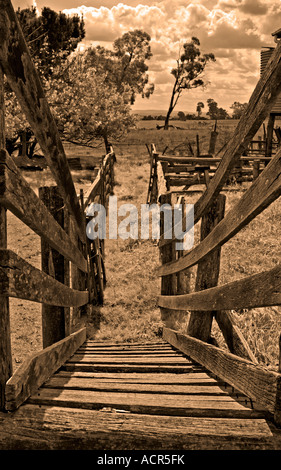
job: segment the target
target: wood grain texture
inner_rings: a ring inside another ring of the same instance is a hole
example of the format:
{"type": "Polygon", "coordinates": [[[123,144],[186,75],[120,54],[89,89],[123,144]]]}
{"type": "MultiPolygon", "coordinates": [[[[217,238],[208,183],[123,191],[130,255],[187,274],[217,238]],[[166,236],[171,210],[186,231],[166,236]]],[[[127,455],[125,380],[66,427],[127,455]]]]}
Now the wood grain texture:
{"type": "Polygon", "coordinates": [[[232,391],[231,387],[225,385],[219,386],[215,380],[206,384],[201,382],[197,383],[193,381],[191,383],[177,384],[173,383],[169,384],[165,383],[138,383],[140,382],[131,383],[125,380],[121,381],[121,380],[113,382],[109,379],[100,380],[91,378],[71,377],[63,377],[57,374],[44,383],[43,388],[85,390],[107,392],[105,391],[116,392],[141,393],[166,394],[175,395],[176,400],[178,395],[186,394],[191,395],[199,395],[222,396],[230,395],[238,396],[232,391]]]}
{"type": "Polygon", "coordinates": [[[0,449],[21,450],[115,450],[149,450],[153,451],[170,450],[241,450],[246,448],[250,450],[276,450],[281,448],[279,431],[262,419],[236,419],[160,416],[143,415],[127,413],[109,412],[71,408],[25,405],[8,417],[5,413],[0,414],[0,449]]]}
{"type": "Polygon", "coordinates": [[[281,195],[281,150],[279,150],[269,164],[243,195],[235,206],[228,211],[225,217],[200,244],[195,247],[178,261],[165,266],[159,267],[158,274],[163,276],[177,272],[188,267],[193,266],[218,247],[224,244],[244,227],[274,201],[281,195]]]}
{"type": "Polygon", "coordinates": [[[281,266],[278,265],[270,270],[219,286],[204,290],[204,291],[180,295],[159,296],[158,305],[162,307],[175,310],[179,309],[196,310],[205,312],[211,310],[230,310],[281,305],[281,266]]]}
{"type": "Polygon", "coordinates": [[[69,211],[73,216],[76,222],[80,237],[82,241],[86,240],[84,215],[81,210],[65,153],[59,134],[57,127],[44,94],[42,85],[34,66],[15,13],[12,4],[9,0],[0,0],[0,27],[1,31],[0,44],[0,64],[6,76],[10,86],[16,95],[21,107],[27,118],[58,186],[69,211]]]}
{"type": "MultiPolygon", "coordinates": [[[[198,263],[195,285],[195,292],[200,291],[217,286],[220,270],[220,246],[198,263]]],[[[191,311],[187,329],[187,334],[207,342],[210,340],[213,316],[216,314],[210,307],[210,311],[205,313],[203,317],[200,311],[191,311]]],[[[220,194],[217,199],[213,203],[208,213],[203,216],[201,224],[201,243],[209,234],[224,217],[226,199],[225,195],[220,194]]]]}
{"type": "Polygon", "coordinates": [[[81,253],[71,241],[68,235],[59,225],[43,203],[40,200],[30,186],[22,176],[20,171],[11,158],[5,150],[0,150],[0,203],[12,212],[36,233],[47,241],[52,247],[58,251],[69,260],[75,263],[82,271],[87,272],[87,262],[81,253]]]}
{"type": "Polygon", "coordinates": [[[30,300],[36,302],[44,303],[52,305],[65,307],[85,305],[88,301],[88,292],[75,290],[61,283],[33,266],[10,250],[0,250],[0,287],[3,295],[30,300]]]}
{"type": "Polygon", "coordinates": [[[5,394],[6,396],[6,410],[14,410],[17,408],[49,378],[78,348],[86,339],[86,329],[84,327],[66,338],[46,348],[42,351],[33,355],[23,362],[6,384],[5,394]]]}
{"type": "MultiPolygon", "coordinates": [[[[5,384],[12,374],[12,361],[11,342],[10,319],[9,298],[1,295],[0,298],[0,410],[5,408],[5,384]]],[[[5,147],[6,143],[5,128],[5,114],[4,91],[4,75],[0,67],[0,149],[5,147]]],[[[0,249],[7,249],[7,215],[6,208],[0,204],[0,249]]]]}
{"type": "MultiPolygon", "coordinates": [[[[61,340],[66,336],[66,328],[69,310],[59,306],[49,305],[44,303],[41,308],[42,322],[42,341],[43,349],[61,340]]],[[[41,268],[44,273],[51,276],[62,284],[69,286],[69,264],[59,252],[51,248],[44,238],[41,238],[41,268]]],[[[50,213],[63,230],[66,230],[68,223],[66,212],[63,201],[57,186],[39,187],[39,196],[42,201],[50,213]]]]}
{"type": "Polygon", "coordinates": [[[234,355],[212,345],[206,343],[199,340],[166,328],[163,328],[163,338],[170,343],[215,374],[221,379],[225,381],[249,397],[253,399],[261,406],[273,413],[275,409],[277,388],[281,377],[277,372],[270,371],[266,368],[234,355]]]}
{"type": "Polygon", "coordinates": [[[184,395],[178,396],[167,394],[161,395],[146,393],[106,392],[98,391],[61,389],[49,388],[41,388],[27,400],[29,404],[35,404],[57,406],[91,409],[101,409],[105,407],[110,407],[135,413],[159,415],[160,414],[179,416],[225,417],[240,418],[244,418],[263,417],[263,413],[257,410],[252,410],[250,402],[247,405],[244,398],[240,400],[226,395],[220,396],[200,395],[196,396],[184,395]]]}

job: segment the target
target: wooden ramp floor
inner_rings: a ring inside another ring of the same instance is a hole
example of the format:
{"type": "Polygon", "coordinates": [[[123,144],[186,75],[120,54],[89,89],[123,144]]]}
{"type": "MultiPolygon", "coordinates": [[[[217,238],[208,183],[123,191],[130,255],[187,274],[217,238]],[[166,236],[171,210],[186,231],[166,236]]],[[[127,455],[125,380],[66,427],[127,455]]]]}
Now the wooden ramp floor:
{"type": "Polygon", "coordinates": [[[94,342],[88,340],[76,352],[50,379],[16,411],[0,415],[0,448],[20,449],[135,450],[165,450],[280,449],[280,433],[257,405],[234,389],[213,376],[201,366],[192,361],[163,341],[144,343],[119,344],[94,342]]]}

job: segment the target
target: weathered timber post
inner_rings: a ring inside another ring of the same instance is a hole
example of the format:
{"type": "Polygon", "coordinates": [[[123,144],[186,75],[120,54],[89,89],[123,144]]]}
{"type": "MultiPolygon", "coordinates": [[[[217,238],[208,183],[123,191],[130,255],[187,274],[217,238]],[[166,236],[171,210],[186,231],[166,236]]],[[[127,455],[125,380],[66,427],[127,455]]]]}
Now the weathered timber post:
{"type": "MultiPolygon", "coordinates": [[[[177,290],[176,294],[178,295],[182,294],[186,294],[190,293],[191,289],[191,282],[192,268],[188,268],[176,274],[177,280],[177,290]]],[[[187,312],[185,311],[175,311],[175,315],[177,316],[177,320],[182,323],[187,320],[187,312]]],[[[184,213],[185,205],[185,199],[182,195],[179,199],[178,204],[181,204],[183,213],[184,213]]],[[[178,260],[180,258],[184,255],[184,250],[178,250],[176,254],[178,260]]]]}
{"type": "MultiPolygon", "coordinates": [[[[178,273],[177,274],[177,294],[185,294],[190,293],[191,272],[192,274],[191,268],[185,270],[178,273]]],[[[177,204],[181,204],[183,213],[184,213],[185,205],[185,200],[184,196],[181,196],[177,204]]],[[[184,251],[182,250],[178,250],[177,253],[177,257],[178,259],[184,255],[184,251]]]]}
{"type": "MultiPolygon", "coordinates": [[[[0,410],[3,410],[5,406],[5,387],[6,381],[12,376],[12,359],[11,348],[10,327],[9,304],[9,297],[3,296],[0,295],[0,410]]],[[[4,89],[3,73],[0,66],[0,148],[5,148],[5,132],[4,89]]],[[[6,209],[2,206],[0,206],[0,249],[7,249],[7,216],[6,209]]]]}
{"type": "Polygon", "coordinates": [[[152,183],[151,192],[150,203],[157,203],[159,193],[158,192],[158,159],[159,155],[155,153],[152,153],[153,160],[152,163],[152,183]]]}
{"type": "Polygon", "coordinates": [[[210,139],[208,152],[210,155],[214,155],[215,153],[216,143],[218,135],[218,132],[216,131],[217,121],[216,121],[214,129],[211,133],[210,139]]]}
{"type": "MultiPolygon", "coordinates": [[[[42,304],[42,331],[43,349],[62,339],[65,337],[65,320],[64,307],[50,306],[51,305],[42,304]]],[[[65,264],[64,257],[55,250],[51,248],[47,242],[41,237],[41,267],[43,271],[52,276],[57,280],[65,284],[65,264]]],[[[58,187],[54,186],[52,187],[43,187],[39,188],[39,196],[55,219],[64,228],[64,202],[59,192],[58,187]]]]}
{"type": "MultiPolygon", "coordinates": [[[[161,295],[175,295],[177,291],[177,278],[175,274],[161,277],[161,295]]],[[[175,241],[172,242],[165,245],[160,248],[160,255],[162,264],[165,264],[176,259],[175,241]]],[[[172,328],[175,327],[176,321],[176,312],[172,310],[165,308],[161,308],[161,318],[164,323],[166,327],[172,328]]],[[[171,206],[163,210],[172,211],[172,196],[170,192],[166,194],[162,194],[159,199],[160,206],[166,204],[171,206]]],[[[160,226],[160,238],[165,229],[164,224],[164,218],[165,216],[163,211],[161,211],[160,226]]]]}
{"type": "MultiPolygon", "coordinates": [[[[219,247],[201,261],[198,264],[197,274],[195,286],[195,291],[199,291],[216,286],[218,282],[220,267],[220,255],[221,249],[219,247]]],[[[210,340],[212,321],[215,311],[205,312],[200,312],[191,312],[187,331],[188,335],[192,336],[206,342],[210,340]]],[[[225,203],[226,197],[221,193],[213,203],[208,213],[202,217],[201,226],[201,242],[224,217],[225,203]]]]}
{"type": "MultiPolygon", "coordinates": [[[[274,128],[275,119],[275,115],[271,113],[270,113],[267,126],[266,148],[265,151],[265,157],[269,157],[269,159],[272,155],[272,143],[274,128]]],[[[269,161],[265,161],[265,166],[267,166],[268,162],[269,161]]]]}
{"type": "MultiPolygon", "coordinates": [[[[70,265],[70,279],[72,288],[78,290],[86,290],[87,279],[87,275],[83,272],[72,262],[70,265]]],[[[81,252],[85,254],[85,248],[79,237],[76,227],[76,224],[73,218],[74,217],[70,217],[69,222],[69,235],[74,244],[79,248],[81,252]]],[[[72,307],[71,312],[70,326],[71,332],[75,330],[75,326],[79,323],[81,317],[86,311],[86,306],[82,306],[80,307],[72,307]]]]}
{"type": "Polygon", "coordinates": [[[258,178],[259,174],[260,162],[258,161],[254,161],[253,164],[253,180],[256,180],[258,178]]]}

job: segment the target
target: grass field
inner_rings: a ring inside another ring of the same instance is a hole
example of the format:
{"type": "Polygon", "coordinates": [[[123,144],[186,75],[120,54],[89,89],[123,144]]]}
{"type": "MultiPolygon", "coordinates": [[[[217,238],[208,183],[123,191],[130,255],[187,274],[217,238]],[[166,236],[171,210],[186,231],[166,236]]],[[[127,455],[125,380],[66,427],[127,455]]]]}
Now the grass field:
{"type": "MultiPolygon", "coordinates": [[[[119,240],[106,240],[106,266],[108,283],[105,292],[104,306],[95,308],[93,317],[87,321],[89,332],[94,338],[121,341],[128,341],[155,338],[161,325],[160,313],[156,303],[160,290],[160,280],[155,273],[159,262],[158,246],[156,240],[119,240]]],[[[140,127],[148,121],[139,121],[139,128],[134,130],[121,142],[113,142],[117,158],[115,194],[118,198],[118,203],[131,202],[138,207],[146,201],[149,173],[149,160],[146,144],[155,143],[161,152],[167,145],[172,149],[188,140],[194,144],[196,140],[196,134],[199,134],[203,153],[207,147],[213,123],[205,121],[203,125],[189,121],[187,130],[173,129],[166,131],[140,127]]],[[[278,242],[281,236],[281,209],[279,200],[274,203],[222,248],[220,283],[221,284],[271,268],[279,262],[279,251],[278,242]]],[[[259,361],[276,370],[278,360],[278,343],[281,330],[281,307],[234,311],[233,316],[259,361]]],[[[13,354],[15,367],[32,352],[41,349],[41,328],[40,305],[11,298],[11,321],[13,354]]],[[[20,255],[36,266],[40,267],[40,239],[9,213],[9,243],[20,255]]],[[[229,139],[236,125],[235,121],[226,121],[218,126],[219,135],[218,148],[229,139]]],[[[90,185],[91,173],[72,172],[78,192],[81,187],[86,189],[90,185]]],[[[49,173],[40,174],[30,173],[25,175],[35,188],[43,184],[50,184],[49,173]]],[[[102,154],[104,149],[90,150],[67,147],[68,154],[80,155],[90,162],[92,154],[102,154]]],[[[227,193],[227,212],[242,195],[241,188],[237,186],[235,191],[227,193]]],[[[214,323],[214,334],[224,348],[223,339],[214,323]]],[[[188,313],[185,322],[179,326],[181,331],[185,331],[188,318],[188,313]]],[[[195,193],[189,202],[193,202],[199,195],[195,193]]],[[[196,273],[194,268],[193,279],[196,273]]]]}

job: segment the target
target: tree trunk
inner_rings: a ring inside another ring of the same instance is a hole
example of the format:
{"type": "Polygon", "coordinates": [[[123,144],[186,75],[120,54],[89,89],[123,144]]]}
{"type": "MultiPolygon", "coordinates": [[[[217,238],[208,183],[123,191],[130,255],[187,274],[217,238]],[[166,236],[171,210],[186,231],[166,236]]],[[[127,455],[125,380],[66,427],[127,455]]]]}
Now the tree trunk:
{"type": "Polygon", "coordinates": [[[169,122],[171,114],[173,110],[173,107],[170,106],[167,113],[165,120],[164,126],[164,130],[168,130],[169,126],[169,122]]]}
{"type": "MultiPolygon", "coordinates": [[[[171,114],[173,111],[176,103],[174,103],[174,101],[176,90],[177,80],[176,80],[173,87],[171,98],[167,114],[165,120],[164,126],[164,130],[168,130],[169,126],[169,122],[171,114]]],[[[177,103],[177,100],[176,101],[177,103]]]]}

